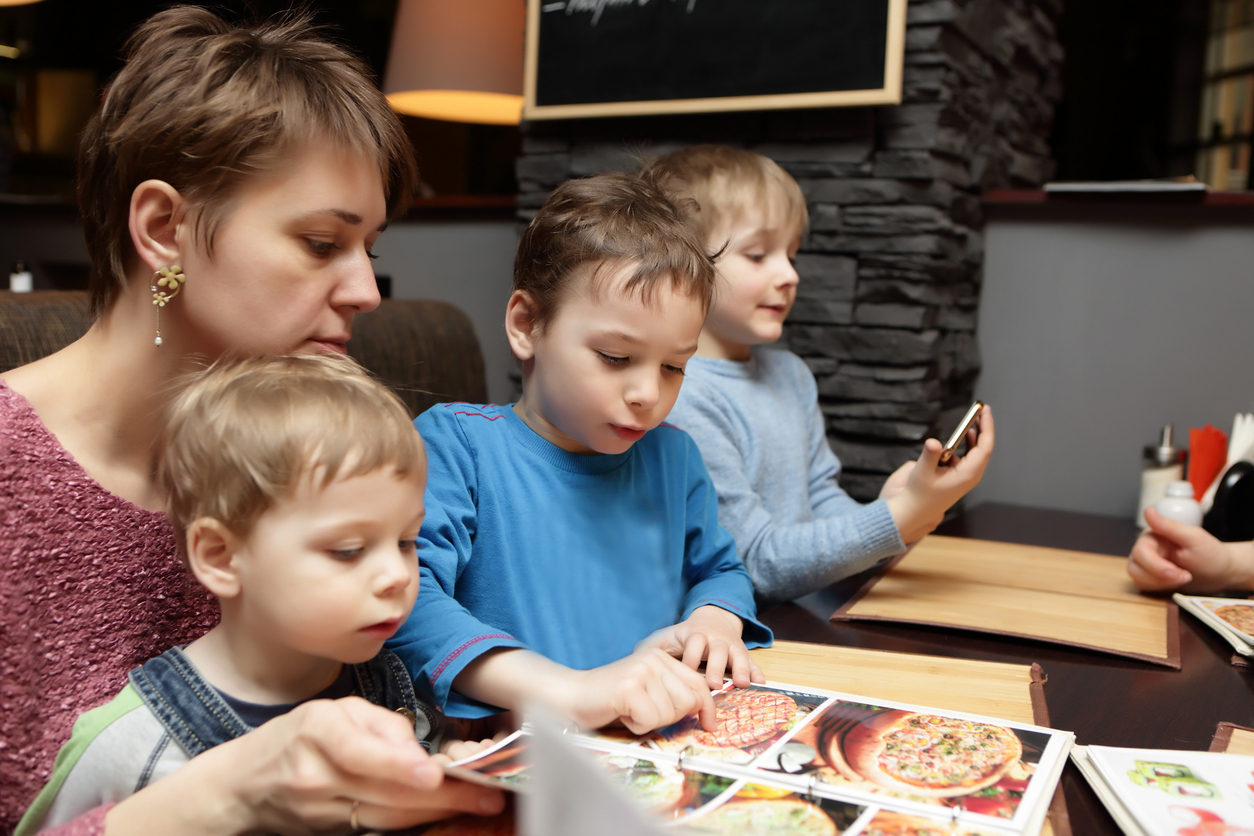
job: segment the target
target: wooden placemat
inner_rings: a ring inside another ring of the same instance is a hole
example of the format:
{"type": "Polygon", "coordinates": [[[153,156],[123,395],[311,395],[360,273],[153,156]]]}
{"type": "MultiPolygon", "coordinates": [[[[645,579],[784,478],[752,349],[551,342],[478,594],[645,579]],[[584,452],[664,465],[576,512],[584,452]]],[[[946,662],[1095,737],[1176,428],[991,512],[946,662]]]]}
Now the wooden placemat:
{"type": "Polygon", "coordinates": [[[1104,555],[980,540],[931,535],[894,562],[831,616],[833,620],[874,620],[934,625],[1042,640],[1135,658],[1180,669],[1178,609],[1174,602],[1140,595],[1126,574],[1124,561],[1104,555]]]}
{"type": "Polygon", "coordinates": [[[1254,755],[1254,729],[1227,722],[1222,722],[1218,724],[1208,751],[1247,755],[1254,755]]]}
{"type": "MultiPolygon", "coordinates": [[[[771,647],[749,651],[769,681],[795,684],[917,705],[985,715],[1023,723],[1045,726],[1050,725],[1043,690],[1044,676],[1039,665],[1018,665],[783,641],[776,641],[771,647]]],[[[1042,834],[1069,836],[1071,830],[1061,785],[1057,787],[1042,834]]]]}

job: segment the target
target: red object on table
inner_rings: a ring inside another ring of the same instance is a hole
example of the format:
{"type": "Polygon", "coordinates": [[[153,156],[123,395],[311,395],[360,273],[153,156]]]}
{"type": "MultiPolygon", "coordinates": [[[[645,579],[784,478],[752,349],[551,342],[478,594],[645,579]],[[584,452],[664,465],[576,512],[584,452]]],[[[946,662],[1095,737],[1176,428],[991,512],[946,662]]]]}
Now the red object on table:
{"type": "Polygon", "coordinates": [[[1195,499],[1200,500],[1216,477],[1220,474],[1226,462],[1228,440],[1226,434],[1212,425],[1208,424],[1201,429],[1191,428],[1189,434],[1188,481],[1193,485],[1195,499]]]}

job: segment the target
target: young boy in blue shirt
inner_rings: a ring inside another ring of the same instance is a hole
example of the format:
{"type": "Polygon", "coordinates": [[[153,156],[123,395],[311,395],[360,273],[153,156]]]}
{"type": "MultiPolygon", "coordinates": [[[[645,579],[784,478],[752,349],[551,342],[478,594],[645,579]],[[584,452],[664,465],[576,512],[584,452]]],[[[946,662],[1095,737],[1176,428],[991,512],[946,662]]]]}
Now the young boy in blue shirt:
{"type": "Polygon", "coordinates": [[[747,150],[702,144],[678,150],[652,164],[677,193],[691,198],[709,252],[718,252],[717,269],[724,284],[709,313],[670,421],[690,432],[700,448],[718,491],[721,523],[731,531],[760,598],[770,601],[791,600],[868,568],[936,528],[946,510],[978,483],[994,446],[992,410],[982,410],[978,443],[952,467],[938,465],[942,443],[928,438],[918,462],[909,462],[888,478],[878,500],[864,506],[848,496],[836,483],[841,465],[828,444],[814,376],[798,355],[769,345],[781,338],[783,324],[795,300],[799,278],[793,264],[808,219],[804,198],[796,182],[771,159],[747,150]]]}
{"type": "Polygon", "coordinates": [[[715,722],[711,688],[721,687],[725,669],[742,686],[762,679],[745,648],[770,643],[770,631],[756,620],[752,587],[729,534],[718,524],[717,497],[696,446],[686,433],[662,423],[674,403],[715,287],[715,272],[699,235],[683,211],[650,176],[635,173],[606,175],[566,183],[553,192],[521,238],[505,323],[508,339],[522,366],[522,397],[512,407],[440,404],[417,419],[429,456],[427,515],[420,537],[422,580],[413,616],[389,644],[448,715],[474,718],[536,700],[588,728],[619,721],[635,732],[658,728],[698,710],[708,728],[715,722]],[[705,660],[705,678],[694,671],[705,660]]]}

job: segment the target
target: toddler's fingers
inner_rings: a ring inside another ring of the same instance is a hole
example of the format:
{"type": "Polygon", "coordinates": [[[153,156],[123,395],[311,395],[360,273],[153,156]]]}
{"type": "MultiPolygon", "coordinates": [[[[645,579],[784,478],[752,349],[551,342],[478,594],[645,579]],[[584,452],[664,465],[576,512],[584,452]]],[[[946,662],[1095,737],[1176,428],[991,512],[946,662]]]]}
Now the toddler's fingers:
{"type": "Polygon", "coordinates": [[[760,667],[753,660],[751,655],[750,657],[750,667],[751,665],[750,676],[751,682],[755,684],[764,684],[766,681],[764,673],[760,667]]]}

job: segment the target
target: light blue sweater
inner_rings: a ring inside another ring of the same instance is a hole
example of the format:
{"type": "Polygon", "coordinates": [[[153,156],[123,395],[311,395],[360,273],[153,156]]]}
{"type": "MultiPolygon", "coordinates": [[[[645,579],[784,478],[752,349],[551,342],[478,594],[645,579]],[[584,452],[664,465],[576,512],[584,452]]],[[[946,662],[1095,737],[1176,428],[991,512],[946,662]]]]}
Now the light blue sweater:
{"type": "Polygon", "coordinates": [[[668,421],[689,432],[697,443],[717,489],[720,521],[732,534],[759,595],[770,601],[791,600],[865,569],[886,557],[906,550],[884,500],[862,505],[847,495],[836,483],[841,467],[827,440],[814,377],[801,358],[781,349],[755,348],[747,363],[693,356],[686,367],[681,393],[668,421]]]}
{"type": "Polygon", "coordinates": [[[454,679],[470,662],[494,647],[526,647],[577,670],[602,666],[626,656],[649,633],[685,619],[698,607],[712,603],[743,618],[745,643],[752,647],[771,643],[771,632],[756,620],[752,586],[729,535],[718,523],[717,498],[696,445],[686,433],[664,425],[651,431],[621,455],[583,455],[567,453],[533,432],[510,407],[443,404],[430,409],[415,421],[428,449],[426,516],[419,540],[420,588],[413,614],[386,646],[402,658],[420,688],[451,716],[479,717],[493,710],[450,690],[454,679]]]}

